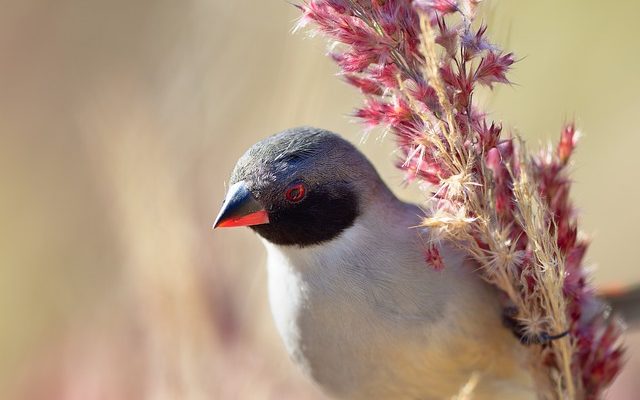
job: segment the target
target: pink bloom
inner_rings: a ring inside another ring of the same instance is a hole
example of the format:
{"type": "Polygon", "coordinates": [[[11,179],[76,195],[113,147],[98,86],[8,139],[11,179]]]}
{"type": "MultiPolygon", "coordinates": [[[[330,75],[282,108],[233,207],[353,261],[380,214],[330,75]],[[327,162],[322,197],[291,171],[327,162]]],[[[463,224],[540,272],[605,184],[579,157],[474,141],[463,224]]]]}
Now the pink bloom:
{"type": "Polygon", "coordinates": [[[562,164],[566,164],[575,149],[578,137],[577,133],[575,129],[575,125],[572,123],[566,126],[561,135],[560,143],[557,148],[557,154],[562,164]]]}
{"type": "Polygon", "coordinates": [[[439,34],[436,38],[436,42],[440,45],[445,49],[448,56],[452,58],[456,56],[456,54],[458,47],[459,33],[454,29],[450,29],[448,28],[444,19],[438,19],[437,22],[438,22],[439,34]]]}
{"type": "Polygon", "coordinates": [[[474,34],[470,29],[466,29],[461,36],[461,46],[465,53],[464,57],[466,61],[473,59],[480,53],[487,51],[495,51],[498,49],[493,45],[484,37],[487,29],[487,25],[482,25],[474,34]]]}
{"type": "Polygon", "coordinates": [[[379,84],[375,80],[367,78],[364,78],[354,74],[344,74],[345,80],[350,84],[360,89],[363,94],[376,95],[382,94],[382,90],[379,84]]]}
{"type": "MultiPolygon", "coordinates": [[[[516,256],[521,262],[511,263],[523,300],[537,291],[540,284],[533,273],[536,263],[535,245],[527,235],[516,214],[514,182],[524,170],[531,171],[530,183],[548,210],[545,222],[550,236],[555,238],[566,272],[562,287],[571,334],[576,345],[572,353],[571,370],[590,398],[599,398],[622,366],[619,325],[601,315],[587,320],[589,309],[595,298],[583,264],[588,244],[578,238],[578,219],[570,197],[571,182],[565,168],[576,147],[577,135],[574,124],[566,125],[556,149],[523,158],[513,140],[504,137],[501,123],[487,119],[487,113],[474,104],[474,92],[478,85],[491,87],[496,84],[509,84],[507,74],[515,61],[513,53],[504,53],[488,41],[486,26],[471,30],[476,0],[311,0],[299,7],[302,11],[300,26],[312,21],[319,31],[340,44],[331,55],[340,68],[345,80],[365,94],[364,104],[353,114],[369,128],[382,127],[394,133],[401,158],[397,165],[407,173],[407,180],[419,180],[435,186],[435,211],[454,213],[463,207],[463,193],[475,193],[496,210],[494,223],[499,229],[500,241],[510,248],[506,256],[516,256]],[[464,173],[443,161],[442,152],[455,157],[455,153],[444,136],[453,127],[463,152],[468,152],[472,161],[464,182],[455,180],[464,173]],[[442,57],[425,59],[420,49],[420,15],[424,15],[435,36],[435,42],[444,49],[442,57]],[[431,78],[423,74],[428,63],[437,66],[443,88],[438,94],[431,78]],[[434,139],[440,140],[440,147],[433,145],[434,139]]],[[[479,251],[505,256],[505,249],[495,252],[489,243],[496,243],[472,228],[475,215],[471,215],[469,228],[473,244],[479,251]]],[[[435,269],[445,268],[438,248],[432,245],[424,253],[425,261],[435,269]]],[[[559,368],[554,353],[549,351],[544,359],[549,368],[559,368]]]]}
{"type": "Polygon", "coordinates": [[[426,250],[424,254],[425,260],[428,264],[436,270],[440,270],[444,269],[444,263],[439,251],[437,247],[432,245],[426,250]]]}
{"type": "Polygon", "coordinates": [[[509,81],[506,77],[506,73],[514,62],[513,55],[512,53],[504,54],[498,54],[490,50],[485,57],[481,61],[475,73],[475,79],[477,82],[490,87],[495,83],[509,83],[509,81]]]}
{"type": "Polygon", "coordinates": [[[414,0],[413,3],[414,7],[424,12],[437,11],[446,14],[452,13],[458,10],[458,6],[457,1],[453,0],[414,0]]]}

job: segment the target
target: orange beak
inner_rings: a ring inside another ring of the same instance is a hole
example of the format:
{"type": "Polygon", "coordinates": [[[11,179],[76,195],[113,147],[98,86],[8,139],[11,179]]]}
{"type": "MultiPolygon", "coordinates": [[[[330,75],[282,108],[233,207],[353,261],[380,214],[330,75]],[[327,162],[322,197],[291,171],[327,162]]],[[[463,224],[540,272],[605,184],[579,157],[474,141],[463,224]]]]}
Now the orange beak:
{"type": "Polygon", "coordinates": [[[254,197],[247,188],[244,181],[240,181],[230,187],[222,207],[213,225],[214,229],[220,227],[232,227],[258,225],[269,223],[268,213],[260,203],[254,197]]]}

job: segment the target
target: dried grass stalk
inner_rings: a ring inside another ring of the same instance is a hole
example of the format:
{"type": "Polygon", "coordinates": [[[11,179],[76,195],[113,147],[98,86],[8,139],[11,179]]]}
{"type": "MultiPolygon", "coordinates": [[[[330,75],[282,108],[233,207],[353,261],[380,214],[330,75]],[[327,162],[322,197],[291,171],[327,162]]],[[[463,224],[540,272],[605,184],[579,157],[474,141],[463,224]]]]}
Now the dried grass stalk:
{"type": "Polygon", "coordinates": [[[445,268],[438,249],[438,240],[454,242],[477,260],[483,278],[505,294],[505,304],[524,340],[530,344],[532,375],[537,381],[540,399],[598,399],[621,368],[620,327],[597,304],[581,263],[588,243],[578,238],[577,215],[569,199],[570,182],[565,169],[576,144],[577,134],[573,125],[566,126],[555,151],[550,148],[535,156],[528,155],[524,142],[502,137],[502,125],[487,121],[486,115],[473,102],[474,91],[481,86],[492,88],[494,84],[509,83],[506,74],[514,62],[513,54],[503,52],[485,38],[486,26],[474,27],[476,1],[432,0],[403,1],[313,0],[300,6],[303,13],[300,26],[310,22],[337,44],[331,55],[340,67],[342,76],[365,95],[365,105],[354,113],[370,128],[381,126],[393,132],[404,159],[400,167],[407,171],[407,181],[418,180],[429,183],[429,204],[432,210],[422,223],[432,231],[433,241],[425,256],[434,268],[445,268]]]}

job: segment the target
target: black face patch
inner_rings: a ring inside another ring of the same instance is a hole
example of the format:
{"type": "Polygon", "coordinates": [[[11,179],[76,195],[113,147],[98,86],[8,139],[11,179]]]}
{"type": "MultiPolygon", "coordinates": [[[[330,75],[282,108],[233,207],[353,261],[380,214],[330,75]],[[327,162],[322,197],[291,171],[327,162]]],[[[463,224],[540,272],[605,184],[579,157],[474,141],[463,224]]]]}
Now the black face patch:
{"type": "Polygon", "coordinates": [[[301,247],[317,244],[333,239],[353,224],[359,212],[358,208],[358,198],[347,183],[337,182],[332,182],[331,185],[313,186],[308,188],[306,197],[298,203],[289,203],[284,199],[273,199],[272,204],[267,207],[270,224],[251,226],[253,230],[270,242],[279,245],[297,245],[301,247]]]}

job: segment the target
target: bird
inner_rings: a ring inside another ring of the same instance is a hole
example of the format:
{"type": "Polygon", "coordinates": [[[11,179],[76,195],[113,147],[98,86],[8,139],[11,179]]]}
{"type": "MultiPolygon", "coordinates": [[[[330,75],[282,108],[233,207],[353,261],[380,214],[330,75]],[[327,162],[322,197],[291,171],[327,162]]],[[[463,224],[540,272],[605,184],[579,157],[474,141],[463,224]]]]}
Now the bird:
{"type": "Polygon", "coordinates": [[[387,399],[428,400],[456,398],[463,388],[473,388],[473,399],[535,399],[535,387],[526,362],[527,349],[504,321],[500,295],[477,274],[478,265],[454,244],[440,240],[438,246],[446,268],[432,268],[425,259],[425,252],[433,241],[430,231],[420,225],[425,213],[420,206],[399,200],[383,181],[370,161],[352,144],[335,133],[314,127],[299,127],[283,131],[258,142],[241,156],[232,172],[226,197],[213,228],[248,226],[257,234],[266,248],[269,302],[276,328],[291,359],[331,397],[342,400],[387,399]]]}

